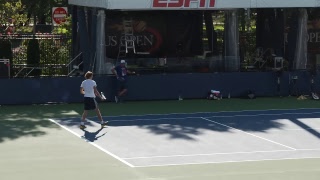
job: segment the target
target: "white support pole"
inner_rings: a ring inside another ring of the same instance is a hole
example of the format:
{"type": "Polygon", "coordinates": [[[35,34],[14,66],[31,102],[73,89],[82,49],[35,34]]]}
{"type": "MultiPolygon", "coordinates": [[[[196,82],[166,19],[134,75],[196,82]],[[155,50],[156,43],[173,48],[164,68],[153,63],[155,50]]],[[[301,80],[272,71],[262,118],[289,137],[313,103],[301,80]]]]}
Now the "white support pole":
{"type": "Polygon", "coordinates": [[[238,10],[234,9],[232,10],[226,10],[225,13],[225,29],[224,33],[225,33],[224,37],[225,55],[224,59],[225,63],[225,70],[228,71],[239,71],[240,69],[239,45],[239,35],[238,14],[238,10]]]}
{"type": "Polygon", "coordinates": [[[106,62],[105,63],[106,58],[105,33],[105,11],[103,10],[98,10],[97,19],[97,24],[96,49],[96,57],[95,55],[96,60],[95,62],[96,74],[104,74],[105,70],[106,62]]]}
{"type": "Polygon", "coordinates": [[[308,34],[307,25],[308,17],[307,10],[304,8],[300,9],[299,8],[298,21],[298,27],[295,55],[294,59],[295,65],[295,69],[298,70],[302,70],[306,69],[307,61],[307,44],[308,34]]]}

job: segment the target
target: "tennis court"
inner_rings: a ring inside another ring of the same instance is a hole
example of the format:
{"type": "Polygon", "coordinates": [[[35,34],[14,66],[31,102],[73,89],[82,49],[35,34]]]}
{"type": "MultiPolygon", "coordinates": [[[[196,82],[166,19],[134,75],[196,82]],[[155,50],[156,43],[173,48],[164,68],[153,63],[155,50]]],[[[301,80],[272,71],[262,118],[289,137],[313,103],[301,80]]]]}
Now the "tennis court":
{"type": "Polygon", "coordinates": [[[121,116],[105,117],[109,122],[109,127],[101,129],[98,120],[95,118],[88,119],[88,128],[84,131],[79,129],[79,118],[55,119],[51,120],[75,135],[84,139],[101,150],[116,158],[130,167],[143,167],[176,165],[218,163],[232,162],[255,161],[287,159],[314,158],[320,158],[320,145],[319,141],[320,135],[319,131],[320,127],[319,109],[296,109],[292,110],[273,110],[206,113],[174,114],[130,116],[121,116]]]}
{"type": "Polygon", "coordinates": [[[286,179],[318,179],[320,175],[320,109],[317,108],[319,102],[310,100],[298,101],[294,98],[262,98],[251,101],[236,99],[217,101],[196,100],[147,102],[129,102],[124,104],[104,103],[99,104],[105,119],[109,121],[109,126],[101,129],[94,112],[88,119],[86,130],[79,129],[80,115],[82,111],[82,104],[73,104],[22,106],[1,106],[0,159],[0,171],[2,178],[7,179],[74,179],[97,179],[101,178],[116,179],[139,179],[143,180],[158,179],[286,179]]]}

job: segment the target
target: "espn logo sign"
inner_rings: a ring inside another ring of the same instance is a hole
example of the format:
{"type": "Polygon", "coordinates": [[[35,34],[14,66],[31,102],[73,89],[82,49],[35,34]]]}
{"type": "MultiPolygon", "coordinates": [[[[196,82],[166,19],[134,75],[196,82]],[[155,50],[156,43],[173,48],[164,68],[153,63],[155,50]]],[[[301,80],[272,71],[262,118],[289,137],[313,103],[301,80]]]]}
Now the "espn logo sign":
{"type": "Polygon", "coordinates": [[[155,8],[213,8],[215,5],[215,0],[153,0],[153,2],[152,7],[155,8]],[[197,6],[191,6],[191,4],[197,4],[197,6]]]}

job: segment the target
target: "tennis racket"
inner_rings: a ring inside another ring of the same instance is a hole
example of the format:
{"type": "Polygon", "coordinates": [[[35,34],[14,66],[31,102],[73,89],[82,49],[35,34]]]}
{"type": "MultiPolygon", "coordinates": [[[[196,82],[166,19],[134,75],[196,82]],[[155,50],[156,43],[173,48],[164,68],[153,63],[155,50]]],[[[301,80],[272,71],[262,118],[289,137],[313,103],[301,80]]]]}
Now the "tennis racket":
{"type": "Polygon", "coordinates": [[[103,100],[106,100],[106,98],[103,92],[101,92],[101,96],[103,100]]]}

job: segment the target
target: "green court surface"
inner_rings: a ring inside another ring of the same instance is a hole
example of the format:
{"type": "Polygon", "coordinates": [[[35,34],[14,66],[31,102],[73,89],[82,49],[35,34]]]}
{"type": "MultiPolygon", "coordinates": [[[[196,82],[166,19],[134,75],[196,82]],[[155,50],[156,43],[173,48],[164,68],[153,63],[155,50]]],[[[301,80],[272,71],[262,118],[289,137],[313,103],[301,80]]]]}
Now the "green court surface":
{"type": "MultiPolygon", "coordinates": [[[[207,163],[199,164],[144,167],[130,167],[78,137],[51,121],[48,119],[71,118],[80,118],[82,111],[82,104],[53,104],[47,105],[0,106],[0,180],[77,180],[100,179],[123,180],[210,180],[214,179],[229,180],[233,179],[240,180],[320,180],[320,158],[282,159],[219,163],[207,163]]],[[[148,101],[128,102],[121,104],[110,102],[99,103],[100,108],[103,116],[137,115],[158,114],[212,112],[254,110],[289,109],[319,109],[320,114],[320,101],[312,100],[298,100],[292,97],[283,98],[259,98],[251,100],[245,99],[225,99],[218,101],[199,100],[167,101],[148,101]]],[[[316,128],[308,132],[315,134],[320,133],[320,129],[316,128]]],[[[89,116],[94,118],[95,114],[92,111],[89,116]]],[[[305,144],[308,139],[301,139],[305,144]]]]}

